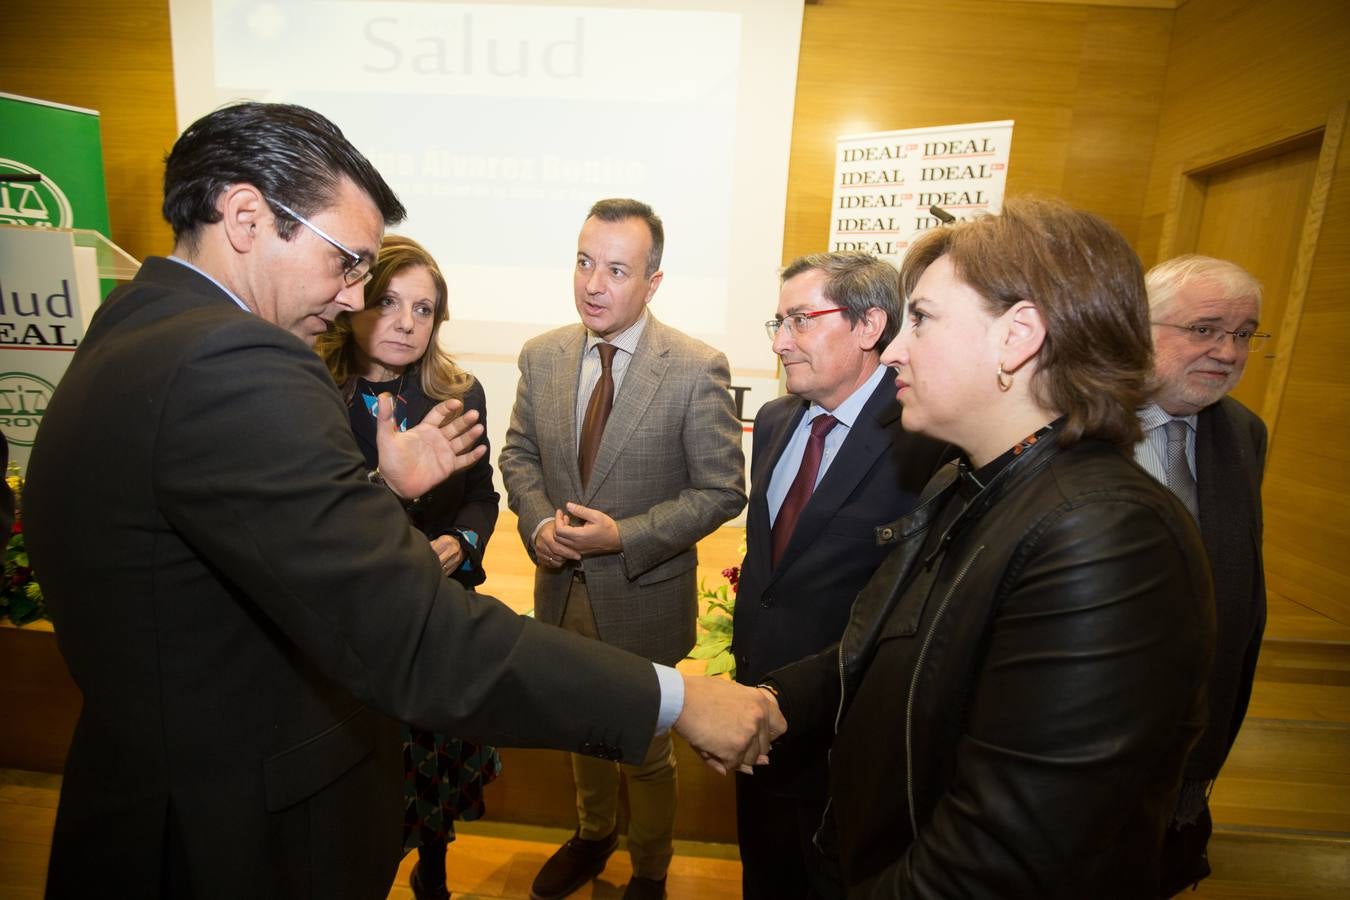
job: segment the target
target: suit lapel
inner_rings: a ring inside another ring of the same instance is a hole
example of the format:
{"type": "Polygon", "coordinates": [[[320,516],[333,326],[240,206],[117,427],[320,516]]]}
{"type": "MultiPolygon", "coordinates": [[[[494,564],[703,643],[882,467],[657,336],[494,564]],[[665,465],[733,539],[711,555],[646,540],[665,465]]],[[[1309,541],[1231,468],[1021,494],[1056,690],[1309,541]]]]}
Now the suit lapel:
{"type": "Polygon", "coordinates": [[[577,452],[579,438],[575,412],[586,333],[584,326],[576,325],[565,329],[559,337],[550,371],[552,376],[541,392],[549,409],[564,410],[564,415],[537,415],[535,421],[552,429],[548,445],[562,448],[564,452],[555,455],[558,461],[552,464],[559,468],[570,486],[570,497],[582,497],[577,452]]]}
{"type": "Polygon", "coordinates": [[[757,438],[765,442],[761,453],[752,453],[751,487],[747,517],[747,556],[753,555],[760,571],[769,573],[771,564],[771,528],[769,519],[767,494],[773,474],[794,431],[809,406],[805,401],[793,397],[793,402],[782,406],[774,421],[766,422],[763,434],[757,438]]]}
{"type": "Polygon", "coordinates": [[[1201,412],[1198,418],[1196,443],[1197,491],[1202,539],[1210,558],[1216,596],[1251,597],[1254,575],[1247,561],[1260,550],[1256,519],[1256,505],[1250,473],[1257,463],[1248,458],[1249,448],[1221,401],[1201,412]]]}
{"type": "Polygon", "coordinates": [[[874,462],[890,445],[891,441],[887,428],[900,413],[898,404],[894,402],[891,380],[883,378],[860,412],[838,452],[804,508],[781,560],[769,580],[771,585],[802,549],[815,541],[843,502],[850,496],[871,469],[874,462]]]}
{"type": "MultiPolygon", "coordinates": [[[[651,314],[618,390],[602,439],[587,487],[581,494],[583,503],[589,505],[617,461],[652,402],[665,377],[669,366],[668,347],[663,327],[651,314]]],[[[573,467],[579,487],[580,476],[574,458],[573,467]]]]}

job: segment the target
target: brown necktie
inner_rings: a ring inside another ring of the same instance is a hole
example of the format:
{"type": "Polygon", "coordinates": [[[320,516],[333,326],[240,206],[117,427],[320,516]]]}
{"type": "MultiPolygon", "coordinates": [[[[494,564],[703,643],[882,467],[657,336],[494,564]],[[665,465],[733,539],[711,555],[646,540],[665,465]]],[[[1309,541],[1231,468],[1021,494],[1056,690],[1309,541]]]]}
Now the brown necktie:
{"type": "Polygon", "coordinates": [[[811,424],[811,431],[798,472],[780,508],[772,529],[772,564],[776,567],[788,543],[802,511],[813,493],[823,453],[825,437],[839,421],[827,413],[816,417],[811,424]]]}
{"type": "Polygon", "coordinates": [[[612,409],[615,389],[612,373],[612,362],[618,347],[610,343],[602,342],[597,345],[601,363],[601,375],[593,390],[584,415],[578,454],[578,464],[583,488],[587,485],[602,439],[606,423],[612,409]]]}

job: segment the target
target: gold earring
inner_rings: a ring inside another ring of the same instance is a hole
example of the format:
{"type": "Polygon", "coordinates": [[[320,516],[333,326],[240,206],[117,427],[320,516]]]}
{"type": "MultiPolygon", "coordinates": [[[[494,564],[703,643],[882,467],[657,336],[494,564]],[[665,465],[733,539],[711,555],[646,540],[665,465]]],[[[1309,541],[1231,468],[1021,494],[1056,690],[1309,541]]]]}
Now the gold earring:
{"type": "Polygon", "coordinates": [[[1003,392],[1007,392],[1013,386],[1013,375],[1009,373],[1005,373],[1000,361],[996,376],[999,389],[1003,392]]]}

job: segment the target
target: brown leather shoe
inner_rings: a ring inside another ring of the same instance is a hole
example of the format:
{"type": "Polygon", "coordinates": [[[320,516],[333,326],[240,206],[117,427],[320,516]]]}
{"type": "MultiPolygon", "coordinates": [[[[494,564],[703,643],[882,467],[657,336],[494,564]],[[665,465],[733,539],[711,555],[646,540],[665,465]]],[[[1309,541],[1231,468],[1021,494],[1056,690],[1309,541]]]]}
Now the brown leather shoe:
{"type": "Polygon", "coordinates": [[[604,870],[607,860],[616,848],[618,840],[617,828],[604,838],[596,840],[580,838],[579,830],[550,857],[534,880],[531,891],[531,900],[561,900],[597,876],[604,870]]]}
{"type": "Polygon", "coordinates": [[[633,876],[624,891],[623,900],[664,900],[666,879],[651,879],[637,876],[633,876]]]}

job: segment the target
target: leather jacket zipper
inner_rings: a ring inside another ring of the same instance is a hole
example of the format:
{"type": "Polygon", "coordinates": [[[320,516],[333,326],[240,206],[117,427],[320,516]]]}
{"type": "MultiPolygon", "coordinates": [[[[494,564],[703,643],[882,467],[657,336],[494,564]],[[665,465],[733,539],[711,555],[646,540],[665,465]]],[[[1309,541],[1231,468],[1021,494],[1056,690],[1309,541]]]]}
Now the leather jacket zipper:
{"type": "Polygon", "coordinates": [[[918,831],[913,788],[913,762],[912,743],[914,703],[919,676],[937,627],[954,594],[985,546],[980,544],[964,564],[933,616],[916,660],[906,703],[905,739],[906,759],[906,786],[908,807],[913,837],[917,839],[918,831]]]}

